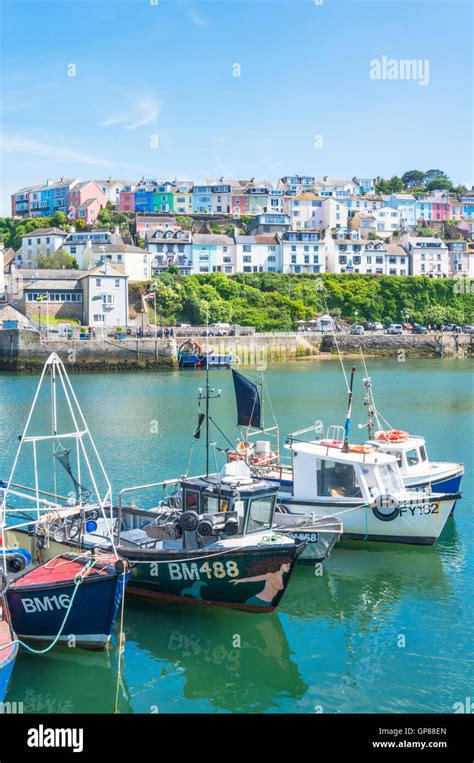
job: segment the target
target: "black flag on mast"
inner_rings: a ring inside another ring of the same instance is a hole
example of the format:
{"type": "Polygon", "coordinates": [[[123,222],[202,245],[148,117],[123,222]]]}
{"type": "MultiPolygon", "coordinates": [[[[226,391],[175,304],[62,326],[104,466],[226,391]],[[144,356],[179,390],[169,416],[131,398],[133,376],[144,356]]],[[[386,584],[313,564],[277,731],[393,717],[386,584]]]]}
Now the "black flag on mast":
{"type": "Polygon", "coordinates": [[[256,384],[246,377],[232,369],[238,416],[238,425],[249,426],[257,429],[261,429],[261,406],[259,392],[256,384]]]}

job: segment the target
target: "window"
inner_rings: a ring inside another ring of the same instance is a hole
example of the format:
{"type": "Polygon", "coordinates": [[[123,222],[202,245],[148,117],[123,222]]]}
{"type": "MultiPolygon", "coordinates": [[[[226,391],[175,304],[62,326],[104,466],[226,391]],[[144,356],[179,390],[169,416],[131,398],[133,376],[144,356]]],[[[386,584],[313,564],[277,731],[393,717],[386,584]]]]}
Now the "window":
{"type": "Polygon", "coordinates": [[[93,322],[96,323],[100,323],[105,321],[105,316],[102,314],[95,314],[93,317],[93,322]]]}
{"type": "Polygon", "coordinates": [[[99,278],[97,279],[96,280],[96,284],[95,282],[96,287],[100,287],[101,285],[101,279],[99,278]]]}
{"type": "Polygon", "coordinates": [[[251,256],[247,255],[244,255],[243,258],[243,262],[251,262],[252,259],[251,256]]]}
{"type": "Polygon", "coordinates": [[[317,459],[316,465],[317,475],[317,493],[320,496],[347,497],[361,497],[362,495],[355,473],[354,467],[352,465],[317,459]]]}
{"type": "Polygon", "coordinates": [[[243,252],[251,252],[251,245],[243,245],[243,252]]]}
{"type": "Polygon", "coordinates": [[[115,278],[114,283],[115,288],[120,288],[120,279],[116,279],[115,278]]]}
{"type": "Polygon", "coordinates": [[[247,521],[247,532],[258,532],[258,531],[270,529],[272,516],[274,499],[273,496],[262,497],[253,499],[250,504],[247,521]]]}

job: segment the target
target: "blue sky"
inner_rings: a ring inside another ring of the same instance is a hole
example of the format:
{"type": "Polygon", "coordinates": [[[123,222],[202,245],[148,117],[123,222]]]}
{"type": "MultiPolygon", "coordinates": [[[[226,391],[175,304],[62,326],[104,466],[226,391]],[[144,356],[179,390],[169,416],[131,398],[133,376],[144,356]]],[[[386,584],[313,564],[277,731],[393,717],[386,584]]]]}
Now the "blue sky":
{"type": "Polygon", "coordinates": [[[48,177],[151,177],[201,180],[205,177],[259,177],[275,181],[281,174],[298,173],[342,177],[402,174],[407,169],[443,168],[456,182],[472,183],[472,4],[467,1],[370,0],[251,0],[2,0],[2,146],[1,213],[9,213],[9,194],[24,185],[43,182],[48,177]],[[424,86],[415,81],[370,79],[370,60],[384,56],[397,59],[429,59],[429,83],[424,86]],[[76,77],[68,76],[68,64],[76,65],[76,77]],[[240,64],[240,77],[233,76],[234,64],[240,64]]]}

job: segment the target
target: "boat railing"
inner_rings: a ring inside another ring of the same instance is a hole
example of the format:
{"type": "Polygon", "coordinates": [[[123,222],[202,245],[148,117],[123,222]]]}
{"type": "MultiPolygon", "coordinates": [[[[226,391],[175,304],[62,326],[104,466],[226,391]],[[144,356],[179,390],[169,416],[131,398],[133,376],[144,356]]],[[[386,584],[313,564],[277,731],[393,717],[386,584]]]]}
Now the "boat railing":
{"type": "Polygon", "coordinates": [[[324,432],[323,425],[321,421],[317,421],[312,425],[308,427],[298,430],[287,435],[286,439],[286,443],[291,446],[292,442],[313,442],[322,438],[324,432]],[[302,438],[302,435],[305,435],[309,433],[313,433],[315,437],[311,440],[306,437],[302,438]]]}

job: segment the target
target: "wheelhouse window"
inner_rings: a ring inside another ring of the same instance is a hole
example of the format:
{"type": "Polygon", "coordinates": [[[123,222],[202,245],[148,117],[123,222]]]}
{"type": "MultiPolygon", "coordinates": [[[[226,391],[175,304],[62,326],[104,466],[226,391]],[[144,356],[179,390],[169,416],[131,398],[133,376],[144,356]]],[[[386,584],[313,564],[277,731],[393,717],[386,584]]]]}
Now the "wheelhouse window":
{"type": "Polygon", "coordinates": [[[420,458],[422,462],[427,461],[427,456],[426,449],[424,445],[421,445],[419,449],[420,458]]]}
{"type": "Polygon", "coordinates": [[[264,497],[256,498],[250,501],[247,523],[247,532],[256,532],[270,529],[273,511],[275,496],[266,496],[264,497]]]}
{"type": "Polygon", "coordinates": [[[389,464],[381,465],[379,467],[379,473],[383,486],[384,491],[389,494],[391,494],[404,489],[403,482],[399,472],[394,462],[389,464]]]}
{"type": "Polygon", "coordinates": [[[185,499],[184,503],[185,505],[185,510],[190,510],[194,511],[199,512],[199,494],[197,491],[185,490],[185,499]]]}
{"type": "Polygon", "coordinates": [[[420,459],[419,454],[417,449],[413,449],[411,450],[406,452],[406,458],[408,466],[413,466],[417,465],[420,461],[420,459]]]}
{"type": "Polygon", "coordinates": [[[319,496],[342,497],[362,497],[361,489],[358,483],[354,467],[350,464],[344,464],[326,460],[317,459],[317,493],[319,496]]]}
{"type": "Polygon", "coordinates": [[[207,495],[203,494],[203,509],[202,513],[207,513],[212,514],[220,512],[224,512],[228,511],[229,507],[228,499],[216,496],[217,495],[207,495]]]}

